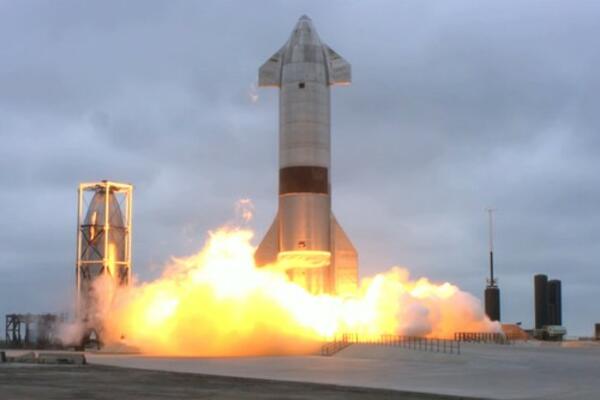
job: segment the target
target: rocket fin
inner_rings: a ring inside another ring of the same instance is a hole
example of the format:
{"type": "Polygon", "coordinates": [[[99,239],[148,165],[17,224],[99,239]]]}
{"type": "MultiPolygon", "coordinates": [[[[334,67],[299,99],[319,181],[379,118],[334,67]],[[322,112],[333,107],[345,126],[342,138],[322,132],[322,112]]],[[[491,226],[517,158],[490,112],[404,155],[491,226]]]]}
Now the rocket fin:
{"type": "Polygon", "coordinates": [[[327,45],[323,44],[325,50],[325,54],[328,62],[329,85],[349,85],[351,82],[351,65],[342,57],[327,45]]]}
{"type": "Polygon", "coordinates": [[[285,46],[277,52],[272,56],[260,67],[259,72],[259,81],[258,83],[259,87],[280,87],[281,81],[282,62],[285,46]]]}
{"type": "Polygon", "coordinates": [[[276,262],[279,251],[279,224],[278,217],[277,215],[274,221],[261,242],[254,254],[255,264],[259,267],[274,263],[276,262]]]}
{"type": "Polygon", "coordinates": [[[358,254],[356,250],[346,234],[341,227],[332,213],[331,216],[331,224],[332,246],[333,269],[332,273],[335,284],[334,290],[337,295],[347,295],[354,294],[358,286],[358,254]]]}

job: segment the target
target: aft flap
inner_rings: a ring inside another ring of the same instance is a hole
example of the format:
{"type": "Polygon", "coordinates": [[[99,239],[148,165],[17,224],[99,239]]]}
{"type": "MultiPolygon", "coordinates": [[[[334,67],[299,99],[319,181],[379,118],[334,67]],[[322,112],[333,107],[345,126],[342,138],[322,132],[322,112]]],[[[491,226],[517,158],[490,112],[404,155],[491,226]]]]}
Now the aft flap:
{"type": "Polygon", "coordinates": [[[272,56],[260,67],[259,72],[259,81],[258,83],[260,87],[280,87],[281,79],[282,62],[283,54],[283,48],[282,48],[272,56]]]}
{"type": "Polygon", "coordinates": [[[254,257],[256,266],[260,267],[266,265],[275,263],[277,260],[277,256],[279,252],[279,228],[278,217],[277,215],[268,231],[255,252],[254,257]]]}
{"type": "Polygon", "coordinates": [[[324,46],[328,64],[329,85],[349,85],[351,82],[351,65],[342,57],[332,49],[326,45],[322,45],[324,46]]]}
{"type": "Polygon", "coordinates": [[[331,232],[332,236],[334,267],[333,275],[335,284],[335,292],[339,295],[351,295],[355,293],[358,286],[358,255],[356,250],[350,240],[337,221],[334,215],[331,213],[332,228],[331,232]]]}

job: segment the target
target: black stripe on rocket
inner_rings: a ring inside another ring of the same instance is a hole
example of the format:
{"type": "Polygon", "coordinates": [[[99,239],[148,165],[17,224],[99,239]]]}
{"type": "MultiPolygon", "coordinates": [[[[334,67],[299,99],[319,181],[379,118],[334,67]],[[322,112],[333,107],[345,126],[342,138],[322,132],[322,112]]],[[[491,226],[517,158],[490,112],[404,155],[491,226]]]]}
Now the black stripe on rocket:
{"type": "Polygon", "coordinates": [[[315,166],[294,166],[281,168],[279,172],[279,195],[291,193],[310,193],[329,194],[329,179],[328,168],[315,166]]]}

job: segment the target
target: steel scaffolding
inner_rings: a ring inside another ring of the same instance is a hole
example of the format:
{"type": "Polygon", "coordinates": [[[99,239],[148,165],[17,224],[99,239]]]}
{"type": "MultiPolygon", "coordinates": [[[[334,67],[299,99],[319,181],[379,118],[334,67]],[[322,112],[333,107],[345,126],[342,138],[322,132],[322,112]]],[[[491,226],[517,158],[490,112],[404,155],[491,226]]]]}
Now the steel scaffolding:
{"type": "Polygon", "coordinates": [[[84,336],[84,342],[91,337],[98,337],[102,327],[102,321],[98,320],[98,313],[95,309],[99,294],[93,283],[102,276],[107,276],[114,281],[116,287],[129,285],[131,281],[131,245],[132,223],[132,185],[106,181],[79,184],[78,192],[77,242],[76,257],[76,307],[77,319],[85,323],[88,331],[84,336]]]}

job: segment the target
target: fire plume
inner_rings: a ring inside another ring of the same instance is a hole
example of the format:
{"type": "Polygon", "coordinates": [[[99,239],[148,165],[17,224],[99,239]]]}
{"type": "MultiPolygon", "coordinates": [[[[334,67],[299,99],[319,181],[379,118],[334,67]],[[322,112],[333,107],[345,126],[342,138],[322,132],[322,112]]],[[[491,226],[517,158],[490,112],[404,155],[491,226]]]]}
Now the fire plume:
{"type": "Polygon", "coordinates": [[[363,280],[356,296],[343,298],[329,295],[314,295],[290,281],[281,267],[255,268],[253,255],[252,230],[223,228],[209,234],[208,241],[200,252],[190,257],[174,259],[166,268],[161,278],[153,282],[117,289],[109,312],[105,316],[105,338],[116,341],[124,334],[128,343],[147,354],[214,356],[311,353],[322,343],[344,333],[355,333],[364,338],[377,338],[383,334],[398,334],[434,337],[451,337],[455,331],[495,331],[499,324],[490,322],[484,314],[479,301],[471,295],[448,283],[434,284],[425,279],[411,280],[406,269],[395,267],[388,271],[363,280]]]}

